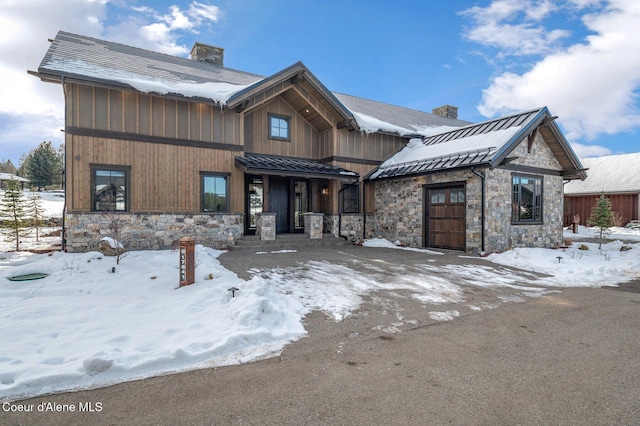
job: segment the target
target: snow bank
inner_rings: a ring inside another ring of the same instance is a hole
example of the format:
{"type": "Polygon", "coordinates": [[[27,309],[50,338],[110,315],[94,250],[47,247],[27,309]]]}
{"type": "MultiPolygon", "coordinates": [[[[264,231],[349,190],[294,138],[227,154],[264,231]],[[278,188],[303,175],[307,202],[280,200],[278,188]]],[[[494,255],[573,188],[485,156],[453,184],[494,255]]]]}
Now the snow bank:
{"type": "Polygon", "coordinates": [[[517,248],[503,253],[490,255],[486,258],[495,263],[519,268],[534,272],[547,274],[551,276],[540,280],[533,284],[560,287],[599,287],[618,284],[640,278],[640,243],[627,246],[632,249],[627,251],[620,251],[623,243],[618,240],[610,243],[602,245],[602,250],[598,249],[598,243],[587,243],[575,242],[566,249],[559,249],[517,248]],[[588,250],[580,250],[581,246],[588,250]]]}
{"type": "Polygon", "coordinates": [[[305,334],[302,322],[303,306],[292,297],[276,292],[263,280],[258,278],[245,282],[221,266],[217,259],[221,251],[196,246],[196,284],[178,289],[178,254],[172,251],[128,252],[117,267],[113,258],[106,258],[99,253],[38,255],[13,253],[0,255],[0,297],[3,315],[0,330],[4,342],[0,362],[0,399],[17,398],[70,390],[96,387],[138,378],[211,366],[240,363],[277,353],[287,343],[305,334]],[[49,277],[40,280],[16,283],[4,279],[9,276],[36,272],[49,273],[49,277]],[[233,286],[240,289],[233,298],[228,289],[233,286]]]}

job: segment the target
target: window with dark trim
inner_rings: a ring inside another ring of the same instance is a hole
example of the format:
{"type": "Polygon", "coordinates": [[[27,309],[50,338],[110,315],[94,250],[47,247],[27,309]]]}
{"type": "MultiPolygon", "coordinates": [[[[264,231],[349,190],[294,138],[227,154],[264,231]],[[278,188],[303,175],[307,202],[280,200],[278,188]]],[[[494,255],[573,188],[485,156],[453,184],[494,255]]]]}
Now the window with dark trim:
{"type": "Polygon", "coordinates": [[[512,223],[541,223],[543,219],[543,178],[538,176],[512,175],[512,223]]]}
{"type": "Polygon", "coordinates": [[[228,197],[228,176],[223,174],[217,174],[201,173],[201,207],[203,212],[229,212],[228,197]]]}
{"type": "Polygon", "coordinates": [[[355,184],[351,185],[347,184],[343,184],[341,192],[341,203],[342,209],[340,210],[344,213],[359,213],[359,184],[355,184]]]}
{"type": "Polygon", "coordinates": [[[92,188],[92,211],[102,211],[113,212],[128,211],[129,167],[107,166],[92,166],[91,170],[92,188]]]}
{"type": "Polygon", "coordinates": [[[273,139],[286,141],[290,141],[290,118],[286,116],[279,115],[273,114],[269,114],[269,139],[273,139]]]}

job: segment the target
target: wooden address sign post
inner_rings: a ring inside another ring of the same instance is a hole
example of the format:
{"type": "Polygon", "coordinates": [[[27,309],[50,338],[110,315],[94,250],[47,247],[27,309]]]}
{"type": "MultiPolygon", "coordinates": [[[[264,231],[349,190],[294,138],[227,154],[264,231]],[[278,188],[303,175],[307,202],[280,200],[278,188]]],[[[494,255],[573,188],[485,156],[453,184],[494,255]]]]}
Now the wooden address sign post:
{"type": "Polygon", "coordinates": [[[195,240],[192,238],[186,237],[179,240],[179,259],[180,281],[180,287],[192,284],[196,280],[194,279],[195,273],[195,240]]]}

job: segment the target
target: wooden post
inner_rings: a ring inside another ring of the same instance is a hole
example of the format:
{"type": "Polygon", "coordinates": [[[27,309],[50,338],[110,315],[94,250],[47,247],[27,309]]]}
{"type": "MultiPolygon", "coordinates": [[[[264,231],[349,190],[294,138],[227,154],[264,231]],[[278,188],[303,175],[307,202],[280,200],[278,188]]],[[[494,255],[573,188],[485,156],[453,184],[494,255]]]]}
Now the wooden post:
{"type": "Polygon", "coordinates": [[[179,240],[179,259],[180,281],[180,287],[192,284],[195,280],[195,241],[193,238],[185,237],[179,240]]]}

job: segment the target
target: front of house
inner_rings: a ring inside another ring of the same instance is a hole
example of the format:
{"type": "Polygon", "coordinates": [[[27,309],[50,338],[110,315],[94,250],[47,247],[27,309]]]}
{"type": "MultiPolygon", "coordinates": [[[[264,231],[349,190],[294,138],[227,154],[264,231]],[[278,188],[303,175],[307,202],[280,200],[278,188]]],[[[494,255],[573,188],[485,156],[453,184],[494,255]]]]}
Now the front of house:
{"type": "MultiPolygon", "coordinates": [[[[530,237],[528,228],[506,225],[491,204],[510,212],[510,201],[491,191],[511,192],[511,173],[506,164],[472,163],[478,168],[437,168],[431,173],[383,175],[377,172],[411,140],[467,127],[471,124],[457,119],[457,109],[446,106],[432,114],[331,92],[301,63],[296,63],[267,78],[223,67],[221,49],[196,43],[189,60],[60,31],[35,74],[43,81],[61,84],[65,93],[66,201],[65,222],[66,250],[74,252],[94,249],[109,226],[104,212],[116,213],[123,226],[123,235],[130,249],[172,249],[183,235],[194,237],[198,243],[220,248],[232,246],[242,236],[256,233],[266,240],[285,233],[305,232],[310,220],[320,220],[323,233],[357,239],[381,236],[416,246],[446,247],[472,251],[482,249],[483,240],[491,249],[521,243],[555,244],[555,209],[562,206],[562,179],[578,178],[579,163],[562,136],[546,137],[541,131],[528,148],[537,153],[507,163],[526,167],[523,177],[533,176],[531,194],[527,183],[522,183],[522,200],[544,196],[544,214],[534,218],[543,224],[542,237],[530,237]],[[544,175],[544,194],[536,192],[540,174],[544,175]],[[483,210],[478,197],[484,187],[487,204],[483,210]],[[487,213],[480,223],[480,211],[487,213]],[[477,236],[481,227],[486,235],[477,236]]],[[[526,128],[531,133],[542,127],[539,122],[526,128]]]]}

